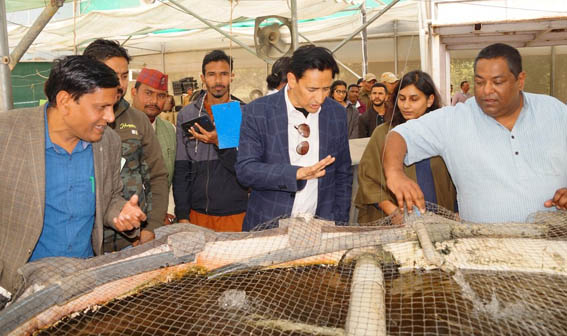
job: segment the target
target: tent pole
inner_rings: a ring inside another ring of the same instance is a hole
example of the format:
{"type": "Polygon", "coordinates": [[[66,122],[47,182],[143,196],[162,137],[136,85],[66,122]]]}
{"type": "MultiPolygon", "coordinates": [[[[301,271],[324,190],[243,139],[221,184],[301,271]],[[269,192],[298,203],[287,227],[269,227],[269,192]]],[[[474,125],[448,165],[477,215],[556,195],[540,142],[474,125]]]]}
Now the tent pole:
{"type": "Polygon", "coordinates": [[[394,72],[397,76],[398,74],[398,41],[399,43],[398,36],[398,20],[394,20],[393,22],[394,42],[394,72]]]}
{"type": "Polygon", "coordinates": [[[342,47],[354,37],[381,16],[392,7],[400,1],[401,0],[393,0],[392,2],[385,7],[364,24],[360,27],[358,28],[352,33],[342,41],[333,49],[332,48],[331,52],[334,53],[342,47]]]}
{"type": "Polygon", "coordinates": [[[11,80],[11,72],[9,66],[9,52],[7,28],[6,9],[5,0],[0,0],[0,55],[1,59],[0,66],[0,111],[4,111],[13,109],[12,85],[11,80]]]}
{"type": "Polygon", "coordinates": [[[215,26],[210,23],[205,19],[200,16],[182,5],[176,0],[169,0],[169,2],[175,5],[187,14],[192,16],[199,20],[212,29],[213,29],[222,35],[231,40],[247,51],[259,58],[272,65],[273,61],[263,57],[257,55],[256,51],[254,50],[244,43],[233,37],[221,29],[215,26]]]}
{"type": "Polygon", "coordinates": [[[37,37],[45,27],[58,10],[59,8],[63,6],[64,0],[50,0],[42,12],[32,25],[29,28],[24,36],[18,44],[14,49],[10,55],[10,69],[13,69],[37,37]]]}
{"type": "MultiPolygon", "coordinates": [[[[368,48],[367,33],[367,29],[365,28],[361,31],[362,59],[362,76],[366,75],[368,71],[368,48]]],[[[362,25],[366,24],[367,19],[366,14],[366,8],[365,3],[364,1],[360,7],[362,25]]]]}
{"type": "Polygon", "coordinates": [[[298,46],[299,46],[298,39],[298,27],[297,4],[296,0],[291,0],[291,21],[292,27],[291,25],[292,30],[291,31],[292,49],[293,51],[297,50],[298,46]]]}

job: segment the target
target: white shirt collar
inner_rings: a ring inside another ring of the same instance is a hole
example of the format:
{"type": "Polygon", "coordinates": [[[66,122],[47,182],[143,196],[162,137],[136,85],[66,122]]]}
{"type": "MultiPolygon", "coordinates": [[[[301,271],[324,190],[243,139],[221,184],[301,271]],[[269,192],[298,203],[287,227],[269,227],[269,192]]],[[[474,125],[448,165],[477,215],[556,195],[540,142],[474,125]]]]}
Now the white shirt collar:
{"type": "MultiPolygon", "coordinates": [[[[288,89],[289,91],[289,87],[286,83],[286,86],[283,88],[285,97],[287,111],[288,115],[289,115],[294,112],[304,114],[298,110],[297,109],[291,102],[291,101],[289,98],[288,89]]],[[[321,110],[321,106],[316,113],[309,113],[312,114],[317,115],[321,110]]]]}

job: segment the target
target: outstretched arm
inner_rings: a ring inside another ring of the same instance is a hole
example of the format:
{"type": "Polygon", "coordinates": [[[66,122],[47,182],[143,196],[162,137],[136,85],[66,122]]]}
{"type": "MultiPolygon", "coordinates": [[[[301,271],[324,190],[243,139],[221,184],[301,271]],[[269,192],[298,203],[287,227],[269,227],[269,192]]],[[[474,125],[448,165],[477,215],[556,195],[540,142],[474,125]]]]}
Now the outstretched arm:
{"type": "Polygon", "coordinates": [[[407,152],[407,146],[403,137],[395,131],[391,131],[387,137],[384,152],[384,170],[387,186],[395,196],[397,200],[398,206],[402,211],[404,207],[404,203],[406,203],[408,212],[412,212],[413,206],[416,205],[421,212],[425,212],[425,205],[424,196],[418,184],[405,175],[403,168],[403,164],[404,158],[407,152]]]}

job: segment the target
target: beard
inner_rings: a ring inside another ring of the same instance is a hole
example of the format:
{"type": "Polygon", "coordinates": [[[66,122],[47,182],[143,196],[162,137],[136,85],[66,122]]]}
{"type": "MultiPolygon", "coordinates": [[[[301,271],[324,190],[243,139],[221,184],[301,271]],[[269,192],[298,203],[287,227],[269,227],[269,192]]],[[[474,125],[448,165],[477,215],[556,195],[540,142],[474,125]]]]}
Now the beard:
{"type": "Polygon", "coordinates": [[[218,86],[214,86],[210,91],[207,87],[207,91],[214,97],[218,99],[221,98],[229,92],[229,86],[216,85],[218,86]]]}
{"type": "Polygon", "coordinates": [[[379,107],[383,105],[385,101],[386,100],[383,100],[377,103],[375,101],[371,102],[373,103],[373,106],[379,107]]]}
{"type": "Polygon", "coordinates": [[[216,98],[218,99],[223,97],[225,94],[226,93],[222,93],[216,94],[213,92],[211,92],[211,95],[216,98]]]}

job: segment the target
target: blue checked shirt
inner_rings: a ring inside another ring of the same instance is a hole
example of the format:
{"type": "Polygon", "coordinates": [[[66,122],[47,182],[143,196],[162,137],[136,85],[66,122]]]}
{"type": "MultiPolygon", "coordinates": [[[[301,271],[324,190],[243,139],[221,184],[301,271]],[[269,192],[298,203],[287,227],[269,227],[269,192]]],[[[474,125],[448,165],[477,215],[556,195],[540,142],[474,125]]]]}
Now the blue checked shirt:
{"type": "Polygon", "coordinates": [[[41,258],[58,256],[84,258],[93,257],[93,252],[91,240],[91,235],[94,223],[95,209],[94,166],[92,146],[89,142],[80,140],[70,154],[50,140],[46,116],[45,121],[45,204],[44,223],[42,232],[29,261],[33,261],[41,258]]]}
{"type": "Polygon", "coordinates": [[[467,221],[489,223],[493,222],[526,221],[528,214],[545,209],[544,202],[552,198],[556,190],[567,186],[567,106],[551,96],[523,93],[524,106],[512,130],[507,129],[490,116],[484,114],[473,98],[464,103],[449,107],[445,107],[425,115],[418,119],[409,121],[393,129],[405,139],[408,149],[404,164],[408,165],[439,154],[444,160],[457,189],[460,216],[467,221]]]}

